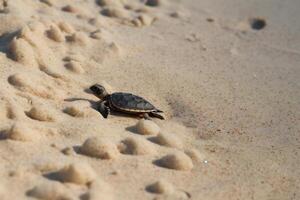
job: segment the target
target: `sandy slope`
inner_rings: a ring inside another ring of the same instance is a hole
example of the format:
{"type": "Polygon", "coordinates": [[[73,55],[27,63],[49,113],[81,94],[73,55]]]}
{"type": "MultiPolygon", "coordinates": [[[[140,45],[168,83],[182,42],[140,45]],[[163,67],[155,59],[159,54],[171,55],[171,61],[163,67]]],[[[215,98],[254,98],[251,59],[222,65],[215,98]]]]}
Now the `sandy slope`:
{"type": "Polygon", "coordinates": [[[201,0],[173,1],[149,1],[147,5],[137,0],[113,0],[109,1],[67,0],[0,0],[0,82],[1,86],[0,139],[0,199],[212,199],[299,199],[299,108],[300,44],[297,0],[284,3],[278,0],[262,2],[254,0],[243,2],[232,0],[223,5],[218,1],[201,0]],[[166,121],[153,119],[154,123],[136,125],[139,119],[121,115],[111,115],[106,120],[93,108],[97,100],[86,88],[97,82],[102,84],[112,91],[124,91],[138,94],[148,99],[165,112],[166,121]],[[252,30],[250,22],[257,17],[266,21],[266,26],[260,30],[252,30]]]}

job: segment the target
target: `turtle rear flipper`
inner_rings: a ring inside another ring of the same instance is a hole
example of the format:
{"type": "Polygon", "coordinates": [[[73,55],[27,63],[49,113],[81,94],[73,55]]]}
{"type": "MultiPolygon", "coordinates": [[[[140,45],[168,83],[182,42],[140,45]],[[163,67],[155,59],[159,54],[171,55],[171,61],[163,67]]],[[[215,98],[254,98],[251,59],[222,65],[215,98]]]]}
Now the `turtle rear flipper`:
{"type": "Polygon", "coordinates": [[[164,117],[156,112],[150,112],[149,115],[151,117],[155,117],[161,119],[162,120],[166,119],[164,117]]]}

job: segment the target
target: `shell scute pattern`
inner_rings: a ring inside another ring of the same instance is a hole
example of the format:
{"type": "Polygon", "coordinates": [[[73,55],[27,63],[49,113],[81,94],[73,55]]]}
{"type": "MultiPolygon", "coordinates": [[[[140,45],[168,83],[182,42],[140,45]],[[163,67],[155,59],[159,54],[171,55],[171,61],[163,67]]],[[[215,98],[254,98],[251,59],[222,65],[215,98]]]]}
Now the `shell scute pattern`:
{"type": "Polygon", "coordinates": [[[155,107],[150,103],[146,100],[141,97],[128,93],[113,93],[111,96],[111,103],[116,107],[119,109],[125,110],[144,111],[148,111],[155,110],[155,107]]]}

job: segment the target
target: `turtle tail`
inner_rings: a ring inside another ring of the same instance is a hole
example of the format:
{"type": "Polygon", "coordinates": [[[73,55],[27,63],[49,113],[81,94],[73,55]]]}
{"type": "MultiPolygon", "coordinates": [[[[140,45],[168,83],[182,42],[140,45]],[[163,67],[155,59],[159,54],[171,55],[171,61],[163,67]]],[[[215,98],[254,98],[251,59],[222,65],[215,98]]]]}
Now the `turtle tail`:
{"type": "Polygon", "coordinates": [[[156,109],[155,112],[159,113],[163,113],[164,112],[158,109],[156,109]]]}

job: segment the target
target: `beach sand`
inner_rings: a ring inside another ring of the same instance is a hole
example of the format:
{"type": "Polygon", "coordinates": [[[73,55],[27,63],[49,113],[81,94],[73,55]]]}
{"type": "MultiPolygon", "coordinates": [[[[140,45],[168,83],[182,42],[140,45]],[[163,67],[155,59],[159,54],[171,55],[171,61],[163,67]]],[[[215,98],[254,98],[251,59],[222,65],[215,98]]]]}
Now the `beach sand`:
{"type": "Polygon", "coordinates": [[[300,199],[300,122],[300,35],[299,12],[300,2],[296,0],[285,2],[279,0],[267,1],[252,0],[248,1],[229,0],[225,3],[215,0],[62,0],[0,0],[0,162],[0,200],[38,199],[55,200],[70,199],[79,200],[185,199],[206,200],[263,199],[300,199]],[[88,88],[95,83],[103,84],[110,93],[120,91],[134,93],[147,99],[164,112],[165,120],[155,119],[148,121],[123,114],[113,113],[105,120],[95,108],[99,99],[90,93],[88,88]]]}

